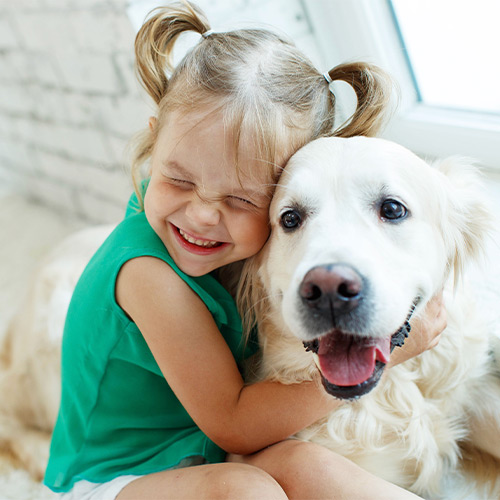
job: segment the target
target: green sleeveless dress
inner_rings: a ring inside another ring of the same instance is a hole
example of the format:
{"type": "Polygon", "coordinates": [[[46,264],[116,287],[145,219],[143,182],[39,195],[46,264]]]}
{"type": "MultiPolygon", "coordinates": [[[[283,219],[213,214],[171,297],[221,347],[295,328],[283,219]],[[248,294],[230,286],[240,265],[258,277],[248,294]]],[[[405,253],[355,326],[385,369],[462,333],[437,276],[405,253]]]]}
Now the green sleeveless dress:
{"type": "Polygon", "coordinates": [[[241,322],[233,298],[211,274],[193,278],[179,270],[142,212],[133,215],[129,212],[88,264],[75,289],[68,312],[62,345],[62,393],[60,409],[53,435],[44,483],[54,491],[69,491],[79,479],[101,483],[125,474],[144,475],[174,467],[187,457],[203,457],[209,463],[225,461],[225,452],[216,445],[199,429],[171,390],[138,328],[126,315],[115,301],[115,283],[119,271],[125,262],[139,256],[154,256],[168,263],[176,272],[206,304],[241,369],[241,362],[256,350],[253,344],[246,346],[242,337],[241,322]]]}

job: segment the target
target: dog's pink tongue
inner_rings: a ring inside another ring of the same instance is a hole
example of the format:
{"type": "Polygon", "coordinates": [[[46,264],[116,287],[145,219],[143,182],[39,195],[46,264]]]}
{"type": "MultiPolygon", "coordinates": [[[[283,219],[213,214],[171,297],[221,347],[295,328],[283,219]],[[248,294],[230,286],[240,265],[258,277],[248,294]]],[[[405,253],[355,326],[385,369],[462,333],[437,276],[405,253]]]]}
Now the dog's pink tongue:
{"type": "Polygon", "coordinates": [[[369,379],[373,373],[376,359],[386,364],[390,356],[390,337],[382,339],[368,338],[358,338],[335,331],[319,339],[319,346],[318,353],[320,368],[323,375],[330,383],[340,386],[350,386],[359,384],[369,379]]]}

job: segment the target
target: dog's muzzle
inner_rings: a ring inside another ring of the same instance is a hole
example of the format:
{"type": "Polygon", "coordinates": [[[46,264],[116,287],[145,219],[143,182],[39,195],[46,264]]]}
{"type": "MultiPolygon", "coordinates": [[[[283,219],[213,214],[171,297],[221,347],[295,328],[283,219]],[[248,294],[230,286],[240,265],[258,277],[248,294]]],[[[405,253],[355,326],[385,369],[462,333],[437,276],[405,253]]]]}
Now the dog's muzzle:
{"type": "Polygon", "coordinates": [[[372,390],[377,384],[395,346],[402,346],[411,329],[409,321],[416,304],[413,304],[407,318],[398,331],[383,338],[368,337],[361,335],[357,336],[350,332],[363,330],[363,319],[367,315],[359,308],[365,305],[363,301],[367,288],[365,280],[354,268],[345,264],[335,264],[315,267],[306,274],[299,288],[300,297],[306,312],[307,323],[312,327],[309,331],[328,331],[314,340],[304,342],[306,350],[314,352],[317,356],[317,364],[321,373],[324,387],[329,394],[342,399],[354,399],[372,390]]]}

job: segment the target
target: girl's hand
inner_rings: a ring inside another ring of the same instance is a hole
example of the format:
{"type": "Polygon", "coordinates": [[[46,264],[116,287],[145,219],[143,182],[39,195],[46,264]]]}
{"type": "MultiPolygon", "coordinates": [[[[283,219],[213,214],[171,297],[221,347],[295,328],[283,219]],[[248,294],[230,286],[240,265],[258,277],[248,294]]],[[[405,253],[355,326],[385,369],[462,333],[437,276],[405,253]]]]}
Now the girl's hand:
{"type": "Polygon", "coordinates": [[[403,346],[395,348],[391,355],[390,366],[394,366],[418,355],[425,351],[434,347],[438,344],[442,333],[447,325],[447,317],[443,297],[443,291],[434,296],[428,304],[422,316],[417,318],[413,318],[410,322],[411,326],[411,331],[403,346]]]}

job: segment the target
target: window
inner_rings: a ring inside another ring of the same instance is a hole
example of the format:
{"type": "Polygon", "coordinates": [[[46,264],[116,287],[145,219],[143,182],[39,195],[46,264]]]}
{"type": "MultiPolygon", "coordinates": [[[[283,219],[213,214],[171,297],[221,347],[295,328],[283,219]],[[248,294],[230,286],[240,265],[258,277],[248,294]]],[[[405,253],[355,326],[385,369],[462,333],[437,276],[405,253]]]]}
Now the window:
{"type": "Polygon", "coordinates": [[[497,88],[500,77],[500,60],[498,53],[500,46],[500,31],[497,26],[500,15],[500,3],[489,0],[477,0],[470,2],[451,0],[420,0],[416,2],[405,0],[392,0],[391,4],[401,38],[401,42],[408,56],[409,66],[412,72],[420,101],[430,106],[500,115],[500,93],[497,88]]]}
{"type": "Polygon", "coordinates": [[[331,59],[331,46],[338,53],[336,63],[355,59],[367,60],[378,64],[392,74],[401,89],[401,101],[398,112],[385,133],[386,137],[394,140],[425,156],[443,156],[461,154],[476,158],[484,167],[500,168],[500,93],[495,91],[500,73],[500,59],[495,53],[500,46],[500,31],[496,25],[499,17],[500,5],[494,0],[478,0],[474,2],[463,0],[317,0],[304,3],[318,38],[325,60],[331,59]]]}

